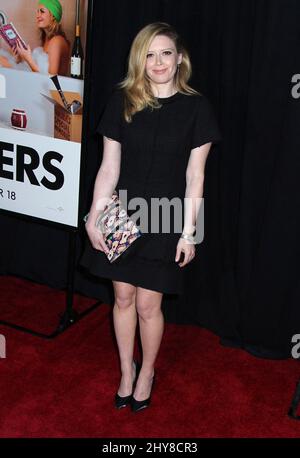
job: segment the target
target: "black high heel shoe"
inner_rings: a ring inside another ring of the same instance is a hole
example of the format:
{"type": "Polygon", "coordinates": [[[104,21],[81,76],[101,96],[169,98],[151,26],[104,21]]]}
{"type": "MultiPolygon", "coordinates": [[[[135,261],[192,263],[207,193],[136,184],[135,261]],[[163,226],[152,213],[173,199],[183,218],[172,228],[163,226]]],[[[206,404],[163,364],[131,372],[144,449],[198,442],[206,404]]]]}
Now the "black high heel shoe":
{"type": "MultiPolygon", "coordinates": [[[[121,396],[116,393],[115,398],[115,407],[119,409],[125,407],[130,404],[132,396],[132,392],[130,395],[126,396],[121,396]]],[[[134,360],[134,363],[136,368],[136,372],[135,377],[133,382],[132,391],[133,392],[134,387],[138,377],[139,373],[141,367],[138,361],[134,360]]]]}
{"type": "Polygon", "coordinates": [[[130,403],[131,405],[131,409],[133,412],[137,412],[149,406],[151,401],[151,393],[154,385],[155,377],[155,373],[152,378],[152,383],[150,395],[147,399],[139,401],[135,399],[133,395],[132,395],[130,403]]]}

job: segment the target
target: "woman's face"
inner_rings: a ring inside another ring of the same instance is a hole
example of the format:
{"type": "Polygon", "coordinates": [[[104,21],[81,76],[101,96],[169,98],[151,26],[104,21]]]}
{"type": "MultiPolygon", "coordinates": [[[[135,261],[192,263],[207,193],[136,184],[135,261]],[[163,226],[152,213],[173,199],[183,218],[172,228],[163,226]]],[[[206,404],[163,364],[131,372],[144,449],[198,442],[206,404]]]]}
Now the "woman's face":
{"type": "Polygon", "coordinates": [[[162,35],[157,35],[151,42],[147,55],[145,71],[151,82],[155,85],[167,84],[173,81],[177,70],[177,65],[181,63],[182,59],[182,54],[178,54],[176,48],[174,41],[169,37],[162,35]]]}
{"type": "Polygon", "coordinates": [[[42,29],[48,28],[51,24],[52,20],[52,16],[49,10],[42,5],[37,9],[36,16],[36,18],[37,26],[42,29]]]}

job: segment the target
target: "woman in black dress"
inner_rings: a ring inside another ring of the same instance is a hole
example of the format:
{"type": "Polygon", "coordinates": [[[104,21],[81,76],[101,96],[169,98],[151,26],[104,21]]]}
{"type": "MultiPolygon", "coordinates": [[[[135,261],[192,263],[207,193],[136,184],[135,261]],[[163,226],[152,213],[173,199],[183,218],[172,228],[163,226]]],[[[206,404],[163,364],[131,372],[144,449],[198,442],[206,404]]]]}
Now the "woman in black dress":
{"type": "Polygon", "coordinates": [[[205,163],[212,143],[218,141],[220,136],[213,112],[207,99],[187,85],[191,72],[191,66],[188,54],[174,29],[166,23],[153,23],[143,28],[134,39],[130,52],[127,76],[111,96],[98,128],[104,142],[103,159],[95,181],[93,201],[86,227],[89,239],[81,262],[93,275],[113,280],[115,299],[113,311],[114,325],[119,351],[122,375],[120,385],[115,397],[115,405],[119,408],[131,404],[132,411],[137,411],[148,406],[154,377],[154,365],[163,335],[164,321],[161,306],[163,293],[182,294],[183,282],[183,268],[195,257],[195,240],[194,236],[199,205],[195,204],[193,211],[184,209],[180,234],[175,227],[176,217],[171,218],[171,226],[167,233],[160,228],[154,233],[149,227],[149,232],[144,234],[119,258],[119,262],[110,264],[104,253],[107,249],[101,233],[94,227],[97,217],[114,190],[126,190],[128,204],[132,198],[141,197],[151,206],[151,198],[179,199],[182,204],[185,199],[198,203],[203,193],[205,163]],[[134,342],[138,318],[143,354],[142,366],[133,360],[134,342]]]}

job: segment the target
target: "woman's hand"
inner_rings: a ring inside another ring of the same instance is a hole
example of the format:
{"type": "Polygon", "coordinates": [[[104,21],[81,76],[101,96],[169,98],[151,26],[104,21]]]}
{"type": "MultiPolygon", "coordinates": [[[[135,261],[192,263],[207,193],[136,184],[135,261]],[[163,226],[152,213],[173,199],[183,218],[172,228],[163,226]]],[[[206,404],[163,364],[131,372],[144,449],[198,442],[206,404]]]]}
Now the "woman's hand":
{"type": "Polygon", "coordinates": [[[178,264],[181,268],[182,267],[186,265],[194,258],[195,254],[195,245],[192,243],[184,239],[180,238],[177,245],[176,253],[175,262],[179,262],[181,253],[184,253],[184,257],[183,261],[178,264]]]}
{"type": "Polygon", "coordinates": [[[15,47],[12,49],[12,53],[14,57],[15,61],[17,64],[21,62],[23,60],[21,56],[19,54],[17,50],[17,47],[15,47]]]}
{"type": "Polygon", "coordinates": [[[27,49],[24,48],[22,44],[18,39],[17,42],[14,52],[15,58],[17,54],[17,57],[18,55],[20,59],[25,60],[29,65],[32,61],[32,54],[30,46],[27,43],[27,49]]]}
{"type": "Polygon", "coordinates": [[[106,253],[109,251],[104,240],[104,238],[102,232],[96,228],[95,224],[92,224],[87,221],[85,225],[86,230],[89,238],[92,245],[95,249],[106,253]]]}
{"type": "Polygon", "coordinates": [[[26,61],[30,68],[33,72],[39,72],[39,68],[35,62],[32,57],[31,49],[29,45],[27,43],[27,49],[25,49],[20,41],[18,39],[16,47],[16,51],[21,59],[26,61]]]}

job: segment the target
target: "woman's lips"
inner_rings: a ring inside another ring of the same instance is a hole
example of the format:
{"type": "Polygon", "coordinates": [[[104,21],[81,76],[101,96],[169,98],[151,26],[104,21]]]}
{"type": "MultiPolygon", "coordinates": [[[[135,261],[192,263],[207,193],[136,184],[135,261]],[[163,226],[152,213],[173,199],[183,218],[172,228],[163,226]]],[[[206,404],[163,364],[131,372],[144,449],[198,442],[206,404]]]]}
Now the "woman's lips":
{"type": "Polygon", "coordinates": [[[164,70],[153,70],[153,72],[157,74],[161,74],[165,73],[167,69],[162,69],[164,70]]]}

